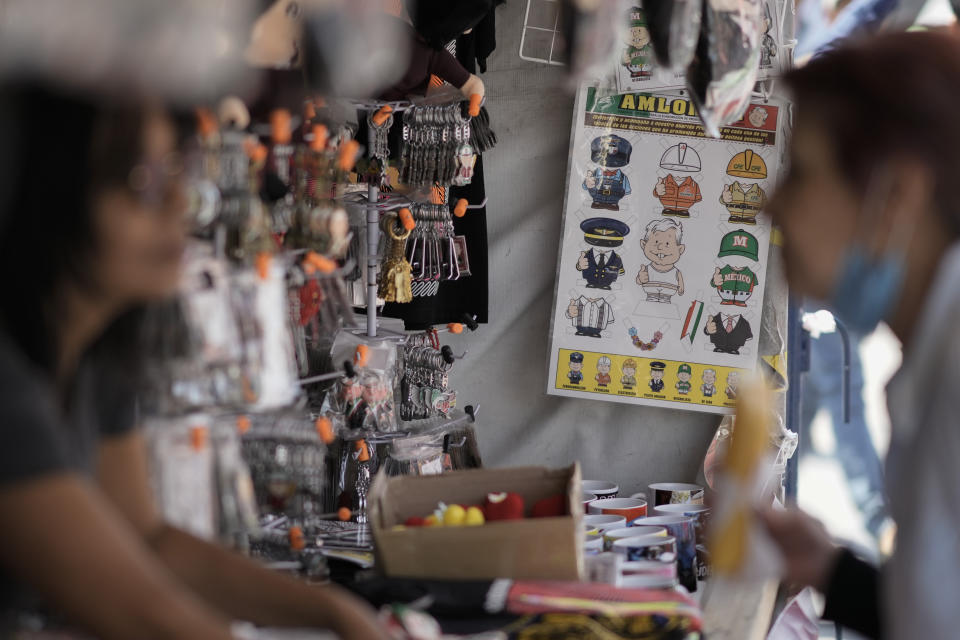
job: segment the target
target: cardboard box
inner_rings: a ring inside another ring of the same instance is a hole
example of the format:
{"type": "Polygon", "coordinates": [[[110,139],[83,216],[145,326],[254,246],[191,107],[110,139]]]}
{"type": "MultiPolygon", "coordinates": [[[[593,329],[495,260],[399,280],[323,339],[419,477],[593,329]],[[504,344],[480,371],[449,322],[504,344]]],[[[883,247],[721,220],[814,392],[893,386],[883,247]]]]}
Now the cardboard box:
{"type": "Polygon", "coordinates": [[[581,473],[578,463],[568,468],[554,470],[542,468],[482,469],[447,473],[435,476],[388,477],[382,472],[376,477],[368,497],[368,510],[376,549],[377,565],[386,576],[437,579],[493,579],[498,578],[560,580],[580,580],[583,575],[583,508],[581,500],[581,473]],[[439,501],[449,504],[480,504],[489,492],[514,492],[523,496],[527,512],[537,500],[560,494],[567,495],[570,516],[487,523],[483,526],[450,528],[430,527],[393,530],[411,516],[425,516],[435,510],[439,501]]]}

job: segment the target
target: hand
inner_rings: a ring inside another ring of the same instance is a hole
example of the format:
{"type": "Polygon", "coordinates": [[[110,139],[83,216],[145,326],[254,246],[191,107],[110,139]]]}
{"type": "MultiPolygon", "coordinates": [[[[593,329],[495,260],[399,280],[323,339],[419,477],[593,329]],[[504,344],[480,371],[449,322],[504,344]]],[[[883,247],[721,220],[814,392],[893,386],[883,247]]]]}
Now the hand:
{"type": "Polygon", "coordinates": [[[591,171],[585,175],[585,179],[584,183],[588,189],[592,189],[596,187],[597,181],[595,176],[591,171]]]}
{"type": "Polygon", "coordinates": [[[722,192],[721,199],[721,203],[728,204],[732,202],[733,198],[731,189],[731,185],[725,185],[722,192]]]}
{"type": "Polygon", "coordinates": [[[643,286],[649,282],[649,275],[647,265],[643,265],[640,269],[636,278],[637,284],[643,286]]]}
{"type": "Polygon", "coordinates": [[[388,640],[392,637],[379,621],[376,611],[366,603],[356,599],[343,597],[339,603],[339,608],[334,617],[331,627],[342,640],[388,640]]]}
{"type": "Polygon", "coordinates": [[[823,524],[799,510],[791,509],[787,511],[768,509],[758,514],[771,537],[783,554],[786,566],[786,580],[798,584],[811,586],[822,592],[826,590],[840,553],[841,549],[833,544],[823,524]]]}
{"type": "Polygon", "coordinates": [[[714,318],[710,317],[707,321],[705,328],[705,332],[709,335],[712,335],[716,333],[718,329],[717,324],[714,318]]]}
{"type": "Polygon", "coordinates": [[[477,94],[484,98],[485,94],[485,87],[482,79],[472,73],[466,82],[460,87],[460,91],[465,98],[470,98],[473,94],[477,94]]]}
{"type": "Polygon", "coordinates": [[[655,189],[655,195],[659,197],[665,196],[666,190],[665,182],[664,178],[659,178],[656,184],[655,189]]]}
{"type": "Polygon", "coordinates": [[[567,317],[572,319],[577,317],[579,315],[578,312],[579,310],[576,301],[571,299],[566,312],[567,317]]]}
{"type": "Polygon", "coordinates": [[[577,270],[581,271],[586,270],[589,266],[588,260],[586,256],[586,252],[581,252],[577,264],[577,270]]]}
{"type": "Polygon", "coordinates": [[[716,267],[714,273],[712,280],[714,286],[719,287],[723,285],[723,280],[721,274],[720,268],[716,267]]]}

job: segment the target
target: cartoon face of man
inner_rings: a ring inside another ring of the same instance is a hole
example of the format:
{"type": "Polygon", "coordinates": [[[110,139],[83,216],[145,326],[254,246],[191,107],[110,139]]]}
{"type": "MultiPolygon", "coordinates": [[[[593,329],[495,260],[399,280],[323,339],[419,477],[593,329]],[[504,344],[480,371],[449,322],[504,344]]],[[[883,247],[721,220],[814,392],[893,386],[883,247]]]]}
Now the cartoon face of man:
{"type": "Polygon", "coordinates": [[[634,26],[629,29],[626,41],[629,45],[637,49],[641,49],[649,45],[651,40],[649,31],[646,27],[640,26],[634,26]]]}
{"type": "Polygon", "coordinates": [[[686,248],[682,243],[682,227],[679,222],[667,219],[653,221],[648,227],[644,239],[640,242],[645,255],[654,266],[666,271],[678,261],[686,248]]]}
{"type": "Polygon", "coordinates": [[[664,376],[664,370],[658,369],[651,369],[651,379],[656,382],[662,380],[664,376]]]}
{"type": "Polygon", "coordinates": [[[603,358],[598,359],[597,369],[598,373],[603,374],[609,374],[611,367],[611,362],[609,358],[603,358]]]}
{"type": "Polygon", "coordinates": [[[583,362],[570,362],[569,367],[570,371],[577,373],[582,371],[583,367],[583,362]]]}
{"type": "Polygon", "coordinates": [[[751,125],[757,128],[762,128],[765,124],[769,116],[769,113],[767,109],[763,107],[755,107],[748,116],[748,119],[751,125]]]}
{"type": "Polygon", "coordinates": [[[706,369],[703,373],[702,379],[704,384],[710,386],[714,385],[716,381],[716,372],[711,369],[706,369]]]}
{"type": "Polygon", "coordinates": [[[636,373],[636,369],[632,367],[626,366],[624,366],[622,370],[624,376],[627,377],[634,377],[636,373]]]}
{"type": "Polygon", "coordinates": [[[739,379],[739,374],[736,372],[730,372],[727,377],[727,386],[735,389],[737,387],[739,379]]]}
{"type": "Polygon", "coordinates": [[[688,382],[691,378],[691,374],[685,371],[681,371],[683,372],[679,372],[677,376],[680,381],[684,382],[688,382]]]}

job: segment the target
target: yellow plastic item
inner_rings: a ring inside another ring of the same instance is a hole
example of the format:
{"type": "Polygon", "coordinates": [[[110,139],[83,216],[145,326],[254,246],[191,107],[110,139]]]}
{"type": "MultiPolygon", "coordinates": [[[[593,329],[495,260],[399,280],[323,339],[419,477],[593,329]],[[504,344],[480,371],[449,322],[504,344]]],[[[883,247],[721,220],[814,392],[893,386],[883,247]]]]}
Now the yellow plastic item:
{"type": "Polygon", "coordinates": [[[439,520],[435,514],[431,514],[425,518],[424,526],[429,527],[444,526],[439,520]]]}
{"type": "Polygon", "coordinates": [[[750,539],[750,524],[753,517],[750,489],[758,468],[763,462],[769,447],[768,423],[771,419],[770,393],[760,380],[741,386],[738,401],[735,425],[730,445],[722,466],[723,473],[729,482],[726,490],[734,492],[729,497],[734,497],[731,511],[724,514],[718,512],[713,519],[714,533],[710,545],[714,572],[718,575],[736,574],[743,567],[752,543],[750,539]]]}
{"type": "Polygon", "coordinates": [[[444,514],[444,526],[464,526],[466,519],[466,510],[459,505],[454,504],[447,507],[447,508],[444,514]]]}
{"type": "Polygon", "coordinates": [[[464,523],[465,526],[479,526],[485,524],[485,518],[481,509],[475,506],[471,506],[466,511],[464,523]]]}
{"type": "Polygon", "coordinates": [[[742,482],[749,480],[762,460],[769,447],[768,423],[771,419],[769,393],[762,383],[754,382],[746,387],[742,386],[738,399],[735,427],[730,446],[724,464],[725,470],[742,482]]]}

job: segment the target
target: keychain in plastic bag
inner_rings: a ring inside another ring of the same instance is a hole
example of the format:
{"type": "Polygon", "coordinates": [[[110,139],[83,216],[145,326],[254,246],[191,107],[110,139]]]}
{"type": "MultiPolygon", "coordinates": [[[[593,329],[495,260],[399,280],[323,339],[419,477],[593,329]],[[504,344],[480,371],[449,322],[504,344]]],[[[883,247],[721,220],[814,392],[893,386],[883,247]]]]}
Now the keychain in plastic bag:
{"type": "Polygon", "coordinates": [[[719,138],[721,127],[739,119],[748,105],[758,76],[761,53],[762,15],[759,0],[704,0],[701,35],[697,46],[696,55],[687,75],[688,85],[707,134],[719,138]]]}

